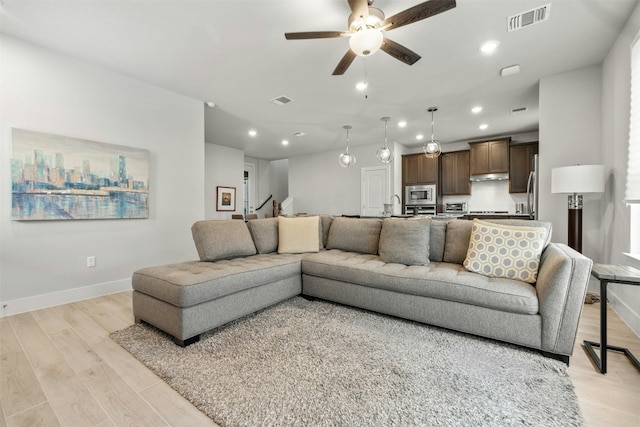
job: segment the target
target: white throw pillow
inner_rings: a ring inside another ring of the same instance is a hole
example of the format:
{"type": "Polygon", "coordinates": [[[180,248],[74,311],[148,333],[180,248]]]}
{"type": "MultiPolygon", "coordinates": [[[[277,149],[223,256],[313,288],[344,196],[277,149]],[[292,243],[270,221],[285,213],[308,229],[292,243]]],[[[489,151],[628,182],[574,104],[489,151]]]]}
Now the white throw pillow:
{"type": "Polygon", "coordinates": [[[475,219],[472,228],[468,251],[463,264],[467,270],[488,276],[519,280],[529,283],[536,283],[538,271],[541,254],[547,241],[548,229],[541,227],[524,227],[490,223],[475,219]]]}
{"type": "Polygon", "coordinates": [[[308,217],[279,217],[278,232],[278,253],[294,253],[319,252],[319,216],[310,216],[308,217]]]}

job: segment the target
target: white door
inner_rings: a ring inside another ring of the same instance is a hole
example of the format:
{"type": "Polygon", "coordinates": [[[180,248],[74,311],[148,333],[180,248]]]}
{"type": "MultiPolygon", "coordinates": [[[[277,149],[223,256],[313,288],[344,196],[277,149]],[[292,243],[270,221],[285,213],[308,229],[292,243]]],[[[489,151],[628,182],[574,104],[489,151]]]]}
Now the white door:
{"type": "Polygon", "coordinates": [[[383,204],[389,202],[390,186],[390,171],[389,166],[379,166],[375,167],[367,167],[361,169],[361,216],[382,216],[384,212],[384,208],[383,204]]]}

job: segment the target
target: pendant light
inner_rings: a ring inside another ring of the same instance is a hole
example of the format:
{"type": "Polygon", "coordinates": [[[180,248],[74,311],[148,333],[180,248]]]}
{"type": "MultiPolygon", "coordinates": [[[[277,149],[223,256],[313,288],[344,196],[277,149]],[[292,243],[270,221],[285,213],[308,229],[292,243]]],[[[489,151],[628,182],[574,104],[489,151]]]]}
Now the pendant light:
{"type": "Polygon", "coordinates": [[[387,142],[387,124],[391,117],[382,117],[381,120],[385,122],[385,134],[384,147],[378,148],[376,155],[378,159],[383,163],[387,164],[393,161],[393,151],[388,147],[387,142]]]}
{"type": "Polygon", "coordinates": [[[423,152],[427,158],[434,158],[438,157],[441,153],[441,149],[440,145],[438,141],[434,139],[434,112],[439,109],[436,107],[431,107],[426,111],[431,112],[431,141],[427,143],[426,141],[423,147],[423,152]]]}
{"type": "Polygon", "coordinates": [[[339,154],[339,162],[340,166],[345,167],[349,167],[355,165],[356,161],[355,156],[349,153],[349,130],[353,127],[349,125],[344,125],[343,128],[346,129],[347,135],[347,139],[346,152],[339,154]]]}

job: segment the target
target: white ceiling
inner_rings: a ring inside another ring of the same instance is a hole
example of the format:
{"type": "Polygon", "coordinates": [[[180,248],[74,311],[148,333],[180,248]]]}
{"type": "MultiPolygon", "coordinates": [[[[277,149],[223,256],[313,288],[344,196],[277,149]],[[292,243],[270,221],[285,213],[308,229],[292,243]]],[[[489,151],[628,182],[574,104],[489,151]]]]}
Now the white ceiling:
{"type": "MultiPolygon", "coordinates": [[[[538,83],[541,78],[601,62],[639,0],[457,0],[457,7],[436,16],[384,33],[389,38],[420,54],[423,58],[411,67],[380,51],[367,58],[358,57],[343,76],[330,75],[348,48],[348,38],[285,41],[284,32],[345,30],[350,11],[347,0],[251,0],[168,1],[130,0],[56,1],[2,0],[0,8],[0,32],[17,37],[100,65],[199,100],[216,102],[215,108],[205,108],[205,142],[242,149],[248,157],[276,159],[323,151],[342,151],[345,143],[344,124],[353,125],[350,136],[352,146],[384,142],[384,124],[379,118],[389,116],[388,142],[396,141],[412,148],[423,144],[415,139],[417,132],[431,137],[429,106],[440,107],[435,116],[435,137],[445,143],[532,131],[538,128],[538,83]],[[507,17],[546,4],[551,3],[550,20],[507,33],[507,17]],[[485,56],[478,47],[489,38],[501,43],[493,55],[485,56]],[[500,78],[500,68],[517,64],[522,68],[520,74],[500,78]],[[354,85],[366,75],[370,86],[366,97],[354,85]],[[283,106],[274,105],[270,100],[284,94],[295,101],[283,106]],[[473,105],[483,105],[483,112],[475,116],[469,111],[473,105]],[[511,115],[512,108],[527,107],[527,113],[511,115]],[[403,130],[395,124],[402,119],[409,123],[403,130]],[[259,134],[253,139],[246,132],[254,128],[259,134]],[[480,132],[479,123],[489,123],[489,129],[480,132]],[[289,139],[289,146],[282,146],[281,139],[289,139]],[[296,132],[305,132],[303,137],[292,136],[296,132]]],[[[417,0],[376,0],[374,6],[383,10],[388,17],[421,2],[417,0]]]]}

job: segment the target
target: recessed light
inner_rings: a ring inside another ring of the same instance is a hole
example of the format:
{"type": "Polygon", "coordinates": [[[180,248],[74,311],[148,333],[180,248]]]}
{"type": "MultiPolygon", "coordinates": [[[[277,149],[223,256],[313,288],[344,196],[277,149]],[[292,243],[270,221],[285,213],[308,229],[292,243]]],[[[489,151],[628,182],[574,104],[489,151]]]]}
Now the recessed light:
{"type": "Polygon", "coordinates": [[[407,123],[406,121],[402,121],[398,122],[398,127],[402,127],[400,128],[406,127],[407,123]]]}
{"type": "Polygon", "coordinates": [[[289,141],[285,139],[283,140],[281,141],[283,142],[281,142],[283,146],[287,146],[289,143],[289,141]]]}
{"type": "Polygon", "coordinates": [[[418,140],[422,140],[424,137],[424,135],[422,134],[418,134],[417,136],[416,134],[416,139],[418,140]]]}
{"type": "Polygon", "coordinates": [[[484,130],[488,128],[490,126],[487,124],[481,124],[477,127],[481,130],[484,130]]]}
{"type": "Polygon", "coordinates": [[[480,49],[483,53],[487,54],[491,54],[496,50],[499,45],[498,41],[491,40],[493,41],[488,41],[481,45],[480,49]]]}
{"type": "Polygon", "coordinates": [[[253,130],[249,130],[248,133],[249,136],[254,137],[257,135],[257,131],[253,130]]]}
{"type": "Polygon", "coordinates": [[[474,106],[471,110],[472,113],[476,114],[480,113],[483,109],[483,107],[479,106],[474,106]]]}
{"type": "Polygon", "coordinates": [[[297,131],[292,134],[292,135],[296,137],[300,137],[307,136],[305,135],[307,134],[302,131],[297,131]]]}
{"type": "Polygon", "coordinates": [[[356,89],[360,90],[361,91],[365,90],[368,86],[368,83],[365,81],[361,81],[356,84],[356,89]]]}

